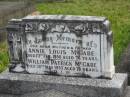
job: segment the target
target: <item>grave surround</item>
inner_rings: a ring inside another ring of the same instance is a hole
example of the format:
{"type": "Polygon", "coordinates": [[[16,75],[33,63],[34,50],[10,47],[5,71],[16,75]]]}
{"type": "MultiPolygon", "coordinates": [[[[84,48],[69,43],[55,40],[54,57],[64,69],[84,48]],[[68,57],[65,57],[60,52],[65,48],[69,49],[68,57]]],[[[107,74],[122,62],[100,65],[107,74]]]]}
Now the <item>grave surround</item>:
{"type": "Polygon", "coordinates": [[[104,17],[88,16],[56,15],[38,15],[34,16],[28,16],[24,18],[20,19],[14,19],[10,20],[7,27],[8,36],[9,51],[10,65],[9,70],[3,72],[0,76],[0,94],[14,95],[18,97],[79,97],[125,97],[125,93],[127,92],[127,74],[115,73],[114,61],[113,54],[113,49],[112,32],[110,27],[110,23],[108,19],[104,17]]]}
{"type": "Polygon", "coordinates": [[[21,97],[33,97],[31,96],[38,97],[60,97],[61,94],[62,96],[63,97],[124,97],[125,94],[127,89],[127,75],[125,74],[121,74],[117,73],[114,75],[112,80],[104,79],[92,79],[88,78],[70,77],[59,76],[45,75],[27,74],[13,73],[4,72],[4,73],[0,75],[0,93],[7,94],[17,95],[17,97],[18,97],[21,95],[22,95],[21,97]],[[38,95],[39,93],[43,93],[39,96],[38,95]],[[47,96],[51,94],[53,95],[51,96],[47,96]]]}

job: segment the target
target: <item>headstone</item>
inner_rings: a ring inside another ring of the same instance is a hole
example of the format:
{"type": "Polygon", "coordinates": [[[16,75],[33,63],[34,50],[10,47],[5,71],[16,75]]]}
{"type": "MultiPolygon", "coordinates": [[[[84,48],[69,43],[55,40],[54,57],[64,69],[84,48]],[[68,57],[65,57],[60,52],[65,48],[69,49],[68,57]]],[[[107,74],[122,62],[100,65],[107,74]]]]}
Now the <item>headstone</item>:
{"type": "Polygon", "coordinates": [[[10,51],[11,64],[10,71],[13,72],[23,72],[37,74],[59,75],[70,76],[92,77],[94,78],[101,77],[112,78],[113,75],[115,71],[114,69],[113,58],[112,32],[110,29],[109,25],[109,21],[104,17],[99,17],[77,16],[65,16],[67,17],[52,15],[54,16],[48,15],[41,16],[43,15],[39,16],[28,16],[21,20],[14,20],[10,21],[10,22],[7,29],[8,29],[8,39],[10,51]]]}
{"type": "Polygon", "coordinates": [[[68,16],[60,15],[38,15],[36,16],[28,16],[22,19],[12,19],[7,26],[8,36],[9,49],[10,65],[9,72],[5,72],[0,75],[0,93],[4,94],[8,94],[17,95],[17,97],[33,97],[31,96],[38,97],[124,97],[125,93],[127,89],[127,74],[119,74],[115,73],[115,70],[113,60],[113,53],[112,32],[110,28],[110,23],[105,17],[83,16],[74,16],[66,15],[68,16]]]}

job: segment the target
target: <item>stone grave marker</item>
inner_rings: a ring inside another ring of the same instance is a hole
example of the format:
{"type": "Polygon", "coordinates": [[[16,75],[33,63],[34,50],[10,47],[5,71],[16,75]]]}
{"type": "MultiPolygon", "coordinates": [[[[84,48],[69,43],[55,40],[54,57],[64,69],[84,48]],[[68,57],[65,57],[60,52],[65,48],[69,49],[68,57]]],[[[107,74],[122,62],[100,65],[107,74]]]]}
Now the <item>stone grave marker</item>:
{"type": "Polygon", "coordinates": [[[54,16],[49,15],[41,16],[43,15],[39,16],[29,16],[21,20],[15,21],[14,20],[10,21],[8,28],[8,39],[10,51],[11,64],[10,71],[13,72],[22,72],[38,74],[59,75],[69,76],[73,76],[94,77],[92,78],[103,77],[112,78],[113,75],[115,71],[114,69],[113,58],[112,32],[110,29],[109,25],[109,21],[104,17],[100,17],[78,16],[67,16],[65,17],[61,15],[60,16],[52,15],[54,16]]]}
{"type": "Polygon", "coordinates": [[[0,93],[5,94],[10,94],[17,95],[17,97],[54,97],[53,94],[56,97],[117,97],[124,97],[125,93],[127,89],[127,74],[119,74],[115,73],[115,69],[113,59],[113,51],[112,32],[110,28],[110,23],[105,17],[85,16],[78,16],[66,15],[68,16],[60,15],[37,15],[35,16],[28,16],[24,18],[20,19],[13,19],[9,22],[7,27],[8,35],[9,52],[10,62],[9,72],[3,72],[0,76],[0,93]]]}

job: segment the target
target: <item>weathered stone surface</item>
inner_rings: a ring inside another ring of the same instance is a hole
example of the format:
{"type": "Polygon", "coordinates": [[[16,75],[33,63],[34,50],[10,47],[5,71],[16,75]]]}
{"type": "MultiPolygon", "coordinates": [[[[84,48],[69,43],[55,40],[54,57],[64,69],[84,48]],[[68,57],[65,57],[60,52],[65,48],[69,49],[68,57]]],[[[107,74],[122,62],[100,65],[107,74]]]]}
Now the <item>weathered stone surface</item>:
{"type": "Polygon", "coordinates": [[[26,74],[8,73],[4,73],[0,75],[0,93],[17,94],[26,95],[24,94],[32,95],[28,93],[33,93],[39,91],[38,95],[43,95],[41,94],[45,93],[47,97],[52,97],[51,95],[56,93],[58,95],[65,95],[68,97],[74,96],[79,97],[122,97],[127,87],[127,75],[125,74],[115,74],[112,80],[104,79],[92,79],[86,78],[70,77],[56,76],[40,75],[26,74]],[[48,96],[49,95],[51,96],[48,96]]]}
{"type": "MultiPolygon", "coordinates": [[[[68,94],[68,95],[65,95],[65,93],[57,92],[55,90],[52,91],[51,89],[50,92],[48,93],[48,91],[38,91],[33,93],[27,93],[27,94],[23,94],[23,95],[0,94],[0,97],[76,97],[68,94]],[[60,95],[60,96],[57,96],[60,95]],[[57,94],[59,94],[57,95],[57,94]]],[[[121,97],[130,97],[130,86],[127,88],[127,91],[125,92],[125,96],[121,96],[121,97]]],[[[77,97],[77,96],[76,96],[77,97]]]]}
{"type": "MultiPolygon", "coordinates": [[[[6,94],[0,94],[0,97],[20,97],[22,95],[18,95],[6,94]]],[[[27,95],[26,97],[28,97],[27,95]]]]}
{"type": "Polygon", "coordinates": [[[76,97],[76,96],[62,92],[55,90],[44,90],[46,91],[42,91],[34,93],[30,93],[22,95],[22,97],[33,97],[31,96],[36,97],[76,97]]]}
{"type": "Polygon", "coordinates": [[[125,97],[130,97],[130,87],[129,85],[125,94],[125,97]]]}
{"type": "Polygon", "coordinates": [[[10,71],[13,72],[22,73],[41,74],[54,75],[77,76],[97,78],[112,78],[115,71],[114,63],[113,58],[113,49],[112,36],[112,32],[110,28],[110,22],[104,17],[85,16],[59,15],[39,15],[35,16],[28,16],[22,19],[17,20],[15,19],[11,20],[8,25],[7,29],[8,33],[8,37],[10,60],[10,66],[11,64],[10,71]]]}

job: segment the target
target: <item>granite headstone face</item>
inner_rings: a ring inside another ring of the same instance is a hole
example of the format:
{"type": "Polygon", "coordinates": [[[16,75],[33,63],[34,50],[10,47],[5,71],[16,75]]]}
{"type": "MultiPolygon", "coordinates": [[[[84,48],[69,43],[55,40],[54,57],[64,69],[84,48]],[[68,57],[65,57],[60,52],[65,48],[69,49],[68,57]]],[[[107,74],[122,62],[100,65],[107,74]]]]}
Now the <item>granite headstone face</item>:
{"type": "Polygon", "coordinates": [[[87,77],[98,78],[102,77],[107,78],[112,78],[115,71],[113,60],[113,51],[112,36],[112,32],[110,29],[110,24],[108,20],[104,17],[77,16],[73,16],[67,15],[69,16],[57,15],[41,15],[37,16],[28,16],[22,19],[17,20],[15,19],[11,20],[8,25],[7,29],[8,33],[8,38],[10,57],[10,72],[26,73],[37,74],[58,75],[69,76],[76,76],[87,77]]]}

